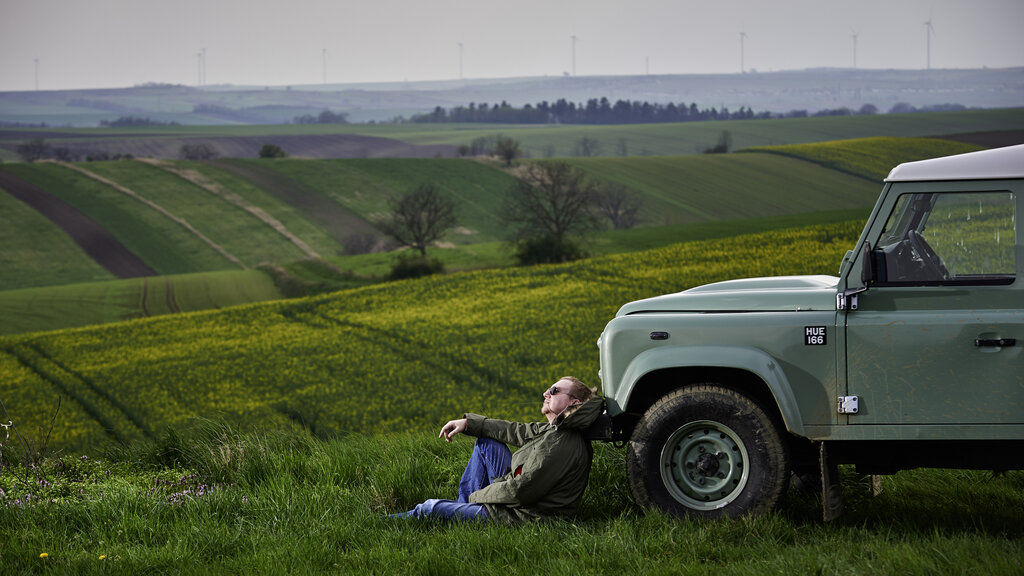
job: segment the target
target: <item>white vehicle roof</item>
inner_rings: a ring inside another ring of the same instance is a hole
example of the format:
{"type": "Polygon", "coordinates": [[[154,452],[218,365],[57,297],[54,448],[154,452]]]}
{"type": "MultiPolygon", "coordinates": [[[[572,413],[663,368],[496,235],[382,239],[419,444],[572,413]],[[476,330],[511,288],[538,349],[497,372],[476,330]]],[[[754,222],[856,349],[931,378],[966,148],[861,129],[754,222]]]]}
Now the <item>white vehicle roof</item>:
{"type": "Polygon", "coordinates": [[[1024,178],[1024,145],[1012,146],[901,164],[892,169],[885,181],[931,181],[954,180],[1003,179],[1024,178]]]}

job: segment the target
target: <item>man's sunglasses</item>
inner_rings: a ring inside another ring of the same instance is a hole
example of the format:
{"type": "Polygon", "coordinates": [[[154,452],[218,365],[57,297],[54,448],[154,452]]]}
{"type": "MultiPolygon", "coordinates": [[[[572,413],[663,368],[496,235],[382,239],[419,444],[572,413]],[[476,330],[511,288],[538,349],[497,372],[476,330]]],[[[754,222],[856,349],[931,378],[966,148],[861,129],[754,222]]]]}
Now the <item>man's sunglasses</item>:
{"type": "Polygon", "coordinates": [[[556,385],[552,385],[546,392],[551,396],[556,396],[561,393],[563,393],[575,399],[579,400],[580,399],[566,390],[565,391],[561,390],[556,385]]]}

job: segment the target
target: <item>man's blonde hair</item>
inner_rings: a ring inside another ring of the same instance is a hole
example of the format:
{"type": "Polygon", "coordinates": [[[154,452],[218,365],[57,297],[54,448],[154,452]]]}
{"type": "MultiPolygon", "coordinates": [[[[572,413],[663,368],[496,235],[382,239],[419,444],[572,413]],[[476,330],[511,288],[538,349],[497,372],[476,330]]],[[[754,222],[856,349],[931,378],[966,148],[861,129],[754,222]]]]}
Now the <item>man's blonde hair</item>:
{"type": "Polygon", "coordinates": [[[580,380],[572,376],[562,376],[559,380],[569,381],[572,387],[570,394],[582,403],[584,403],[591,399],[596,393],[598,389],[588,387],[580,380]]]}

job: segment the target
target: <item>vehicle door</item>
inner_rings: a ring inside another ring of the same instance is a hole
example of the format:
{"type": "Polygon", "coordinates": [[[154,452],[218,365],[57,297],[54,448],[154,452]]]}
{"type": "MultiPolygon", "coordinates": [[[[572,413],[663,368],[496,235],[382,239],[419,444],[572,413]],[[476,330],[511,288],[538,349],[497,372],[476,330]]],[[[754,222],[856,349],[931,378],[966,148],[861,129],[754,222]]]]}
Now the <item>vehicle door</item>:
{"type": "Polygon", "coordinates": [[[878,224],[866,235],[873,272],[867,291],[860,294],[857,309],[846,311],[847,394],[858,398],[858,410],[847,422],[856,425],[986,425],[1024,422],[1024,282],[1021,278],[1022,254],[1017,228],[1024,192],[1019,181],[929,183],[896,181],[890,189],[889,215],[879,212],[878,224]]]}

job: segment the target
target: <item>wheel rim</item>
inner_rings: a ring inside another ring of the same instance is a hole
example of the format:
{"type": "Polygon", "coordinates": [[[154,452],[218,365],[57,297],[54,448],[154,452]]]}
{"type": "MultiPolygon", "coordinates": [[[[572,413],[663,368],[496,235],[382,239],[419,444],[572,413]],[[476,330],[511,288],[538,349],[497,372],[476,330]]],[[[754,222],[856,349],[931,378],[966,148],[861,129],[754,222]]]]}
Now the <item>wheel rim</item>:
{"type": "Polygon", "coordinates": [[[723,507],[731,502],[741,493],[747,482],[749,471],[748,454],[744,444],[733,430],[721,423],[710,421],[693,421],[679,428],[669,437],[661,452],[660,465],[662,479],[670,494],[683,505],[696,510],[711,510],[723,507]]]}

